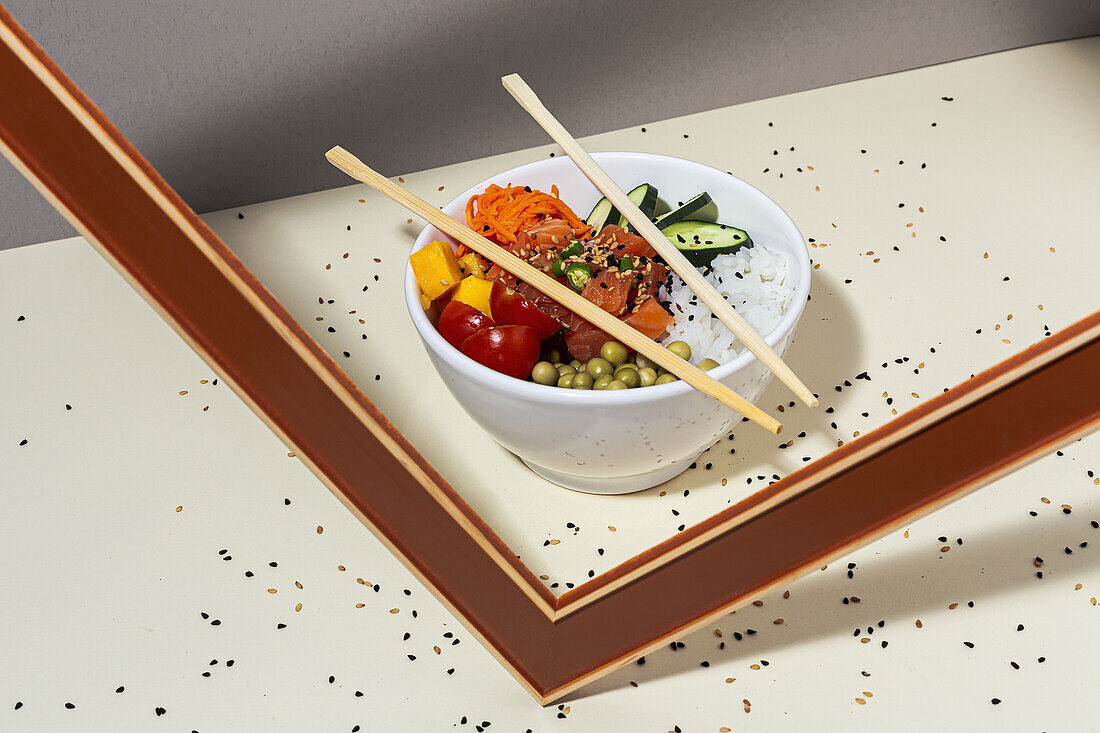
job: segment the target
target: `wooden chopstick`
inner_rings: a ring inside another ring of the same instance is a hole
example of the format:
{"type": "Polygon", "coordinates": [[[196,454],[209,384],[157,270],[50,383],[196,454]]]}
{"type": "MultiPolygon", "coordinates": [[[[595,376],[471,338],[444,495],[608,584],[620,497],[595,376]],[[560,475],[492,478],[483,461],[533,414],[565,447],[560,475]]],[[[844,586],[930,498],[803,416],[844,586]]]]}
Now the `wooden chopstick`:
{"type": "Polygon", "coordinates": [[[343,148],[337,146],[325,153],[329,162],[353,178],[371,186],[486,258],[584,318],[619,341],[647,357],[698,390],[736,411],[773,433],[779,433],[782,427],[779,422],[728,387],[584,298],[505,249],[472,230],[370,168],[343,148]]]}
{"type": "Polygon", "coordinates": [[[544,106],[537,96],[517,73],[502,77],[503,86],[563,149],[582,171],[637,231],[643,237],[651,244],[683,281],[764,365],[786,385],[810,408],[818,406],[818,400],[806,386],[763,339],[663,234],[544,106]]]}

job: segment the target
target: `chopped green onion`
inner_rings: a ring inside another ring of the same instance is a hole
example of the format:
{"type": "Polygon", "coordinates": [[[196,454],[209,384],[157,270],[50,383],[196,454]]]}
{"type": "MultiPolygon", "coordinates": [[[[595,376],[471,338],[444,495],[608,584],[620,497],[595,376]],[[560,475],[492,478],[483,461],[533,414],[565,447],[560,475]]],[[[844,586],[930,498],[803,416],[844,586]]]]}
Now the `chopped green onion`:
{"type": "Polygon", "coordinates": [[[573,241],[560,255],[561,259],[566,259],[581,254],[584,249],[579,241],[573,241]]]}
{"type": "Polygon", "coordinates": [[[557,259],[551,263],[550,267],[552,274],[556,277],[563,277],[565,273],[565,262],[561,259],[557,259]]]}
{"type": "Polygon", "coordinates": [[[569,265],[565,270],[565,276],[570,286],[577,292],[581,292],[587,284],[592,279],[592,271],[589,265],[585,263],[579,262],[569,265]]]}
{"type": "Polygon", "coordinates": [[[629,271],[634,268],[634,263],[630,257],[621,257],[618,262],[618,269],[623,272],[629,271]]]}

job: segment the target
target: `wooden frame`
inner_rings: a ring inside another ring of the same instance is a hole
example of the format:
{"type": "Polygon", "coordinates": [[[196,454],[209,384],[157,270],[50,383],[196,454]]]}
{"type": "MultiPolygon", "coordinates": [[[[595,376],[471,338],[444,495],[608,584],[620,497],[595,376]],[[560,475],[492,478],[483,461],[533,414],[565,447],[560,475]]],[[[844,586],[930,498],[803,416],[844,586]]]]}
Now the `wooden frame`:
{"type": "Polygon", "coordinates": [[[0,12],[0,146],[8,159],[42,192],[380,540],[396,554],[543,705],[773,589],[953,500],[1100,425],[1100,311],[1093,314],[720,513],[561,596],[555,598],[362,393],[288,313],[1,7],[0,12]]]}

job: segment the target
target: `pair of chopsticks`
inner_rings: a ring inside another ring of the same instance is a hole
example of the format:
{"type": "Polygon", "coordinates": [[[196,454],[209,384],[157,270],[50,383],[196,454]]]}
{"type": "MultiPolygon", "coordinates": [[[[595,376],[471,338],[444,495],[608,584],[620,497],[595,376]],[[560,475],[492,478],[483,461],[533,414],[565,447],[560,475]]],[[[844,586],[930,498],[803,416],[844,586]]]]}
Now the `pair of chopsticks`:
{"type": "Polygon", "coordinates": [[[581,170],[637,231],[662,257],[668,265],[761,362],[811,408],[816,407],[819,401],[763,339],[667,238],[552,115],[517,73],[502,77],[503,86],[563,149],[581,170]]]}
{"type": "MultiPolygon", "coordinates": [[[[726,405],[773,433],[779,433],[782,427],[780,423],[731,389],[513,254],[376,172],[342,147],[337,146],[326,152],[326,158],[335,166],[353,178],[371,186],[486,258],[571,310],[621,342],[647,357],[696,389],[726,405]]],[[[817,406],[817,399],[764,341],[666,238],[549,112],[526,83],[517,74],[502,78],[503,85],[567,153],[591,181],[662,256],[666,262],[752,353],[797,394],[810,407],[817,406]]]]}

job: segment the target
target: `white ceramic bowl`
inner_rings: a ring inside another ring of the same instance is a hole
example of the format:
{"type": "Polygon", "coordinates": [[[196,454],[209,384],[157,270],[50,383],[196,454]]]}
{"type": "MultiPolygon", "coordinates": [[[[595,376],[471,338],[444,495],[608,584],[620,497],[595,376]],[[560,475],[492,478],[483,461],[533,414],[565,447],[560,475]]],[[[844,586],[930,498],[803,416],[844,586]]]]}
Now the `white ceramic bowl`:
{"type": "MultiPolygon", "coordinates": [[[[438,373],[459,403],[496,441],[523,460],[537,474],[561,486],[585,492],[609,494],[641,490],[669,480],[687,468],[701,452],[729,431],[741,416],[682,382],[627,390],[600,391],[563,389],[511,378],[474,362],[445,341],[431,324],[422,307],[411,267],[405,269],[405,300],[415,326],[438,373]]],[[[807,299],[811,272],[808,250],[796,225],[776,203],[752,186],[727,173],[701,164],[668,156],[625,152],[594,153],[594,157],[616,182],[626,190],[646,181],[658,187],[660,197],[674,206],[705,189],[718,206],[719,220],[746,229],[754,241],[785,255],[796,291],[792,304],[779,326],[764,338],[781,356],[786,351],[807,299]]],[[[556,183],[561,199],[583,218],[602,196],[567,157],[554,157],[517,167],[474,185],[442,208],[447,214],[463,222],[466,201],[491,183],[525,185],[547,191],[556,183]]],[[[751,401],[758,400],[772,375],[753,355],[746,353],[709,373],[751,401]]],[[[418,235],[413,251],[434,240],[452,241],[430,225],[418,235]]]]}

